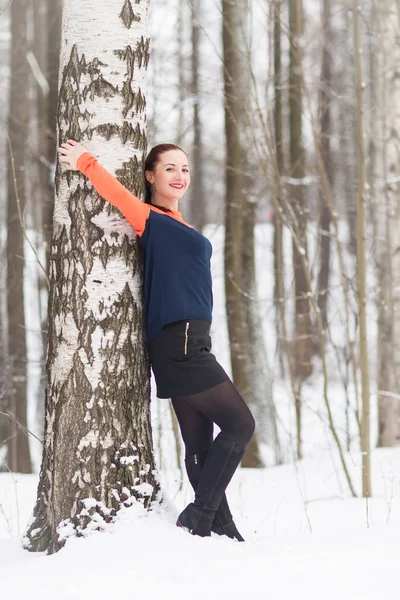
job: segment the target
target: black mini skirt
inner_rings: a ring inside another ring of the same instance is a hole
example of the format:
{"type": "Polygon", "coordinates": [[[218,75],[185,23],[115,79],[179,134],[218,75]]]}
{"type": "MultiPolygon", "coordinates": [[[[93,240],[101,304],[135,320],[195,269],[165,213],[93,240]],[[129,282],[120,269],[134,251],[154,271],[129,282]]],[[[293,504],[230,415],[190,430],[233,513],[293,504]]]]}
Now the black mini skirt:
{"type": "Polygon", "coordinates": [[[158,398],[170,398],[174,396],[185,396],[205,391],[230,378],[211,352],[210,321],[195,319],[188,319],[166,325],[151,341],[149,345],[149,356],[156,383],[158,398]]]}

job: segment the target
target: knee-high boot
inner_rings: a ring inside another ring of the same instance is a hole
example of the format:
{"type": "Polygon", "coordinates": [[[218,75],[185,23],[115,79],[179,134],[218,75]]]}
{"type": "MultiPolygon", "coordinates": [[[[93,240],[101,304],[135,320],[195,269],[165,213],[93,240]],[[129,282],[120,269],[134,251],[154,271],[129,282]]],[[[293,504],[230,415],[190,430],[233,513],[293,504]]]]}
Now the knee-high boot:
{"type": "MultiPolygon", "coordinates": [[[[245,541],[237,529],[232,517],[225,492],[224,494],[219,507],[214,517],[211,527],[211,531],[219,535],[225,535],[231,539],[235,539],[241,542],[245,541]]],[[[189,456],[185,458],[185,464],[188,477],[194,491],[196,491],[203,466],[208,453],[207,451],[189,456]]]]}
{"type": "Polygon", "coordinates": [[[192,534],[204,537],[211,535],[211,528],[216,514],[224,497],[226,489],[243,456],[245,448],[237,443],[227,439],[220,433],[212,444],[208,453],[201,471],[195,495],[195,501],[189,504],[179,516],[177,521],[177,525],[188,529],[192,534]]]}

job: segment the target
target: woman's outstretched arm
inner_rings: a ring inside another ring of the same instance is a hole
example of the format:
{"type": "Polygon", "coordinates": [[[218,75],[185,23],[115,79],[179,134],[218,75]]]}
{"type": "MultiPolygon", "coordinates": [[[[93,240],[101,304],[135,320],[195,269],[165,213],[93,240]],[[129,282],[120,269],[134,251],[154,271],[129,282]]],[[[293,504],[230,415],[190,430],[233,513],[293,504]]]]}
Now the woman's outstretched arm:
{"type": "Polygon", "coordinates": [[[106,200],[118,208],[126,218],[139,236],[143,234],[150,211],[149,205],[143,203],[126,188],[112,175],[101,166],[95,157],[90,154],[82,145],[73,140],[69,140],[63,143],[59,149],[60,155],[60,161],[64,163],[69,170],[79,170],[87,176],[98,193],[106,200]]]}

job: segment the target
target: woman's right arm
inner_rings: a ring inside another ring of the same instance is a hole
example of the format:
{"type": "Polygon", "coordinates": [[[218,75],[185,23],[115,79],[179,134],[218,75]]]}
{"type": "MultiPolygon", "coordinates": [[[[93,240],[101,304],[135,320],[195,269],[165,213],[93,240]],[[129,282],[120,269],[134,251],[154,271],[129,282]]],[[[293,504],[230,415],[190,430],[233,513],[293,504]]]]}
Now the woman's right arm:
{"type": "Polygon", "coordinates": [[[150,211],[149,205],[142,202],[126,188],[112,175],[100,165],[96,158],[89,153],[81,144],[73,140],[69,140],[59,148],[61,162],[65,163],[70,170],[74,170],[78,169],[87,176],[98,193],[106,200],[118,208],[126,218],[139,236],[143,234],[150,211]]]}

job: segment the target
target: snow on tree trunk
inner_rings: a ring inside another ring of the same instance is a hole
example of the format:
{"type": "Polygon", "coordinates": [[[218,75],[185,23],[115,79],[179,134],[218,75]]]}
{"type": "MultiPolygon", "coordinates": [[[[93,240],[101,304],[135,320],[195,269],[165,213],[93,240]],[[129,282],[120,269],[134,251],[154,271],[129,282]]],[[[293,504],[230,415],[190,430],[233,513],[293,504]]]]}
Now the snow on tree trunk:
{"type": "MultiPolygon", "coordinates": [[[[56,193],[50,262],[49,337],[47,367],[44,452],[34,516],[24,543],[29,550],[56,552],[71,535],[85,535],[112,520],[118,509],[139,500],[148,507],[158,491],[154,468],[149,405],[149,369],[145,341],[142,289],[142,265],[135,234],[119,212],[97,195],[83,175],[65,171],[58,163],[55,182],[56,193]]],[[[106,0],[65,0],[63,10],[58,117],[59,143],[69,138],[82,140],[88,149],[135,194],[142,194],[143,162],[146,145],[146,77],[149,55],[147,32],[148,0],[120,1],[111,6],[106,0]]]]}

